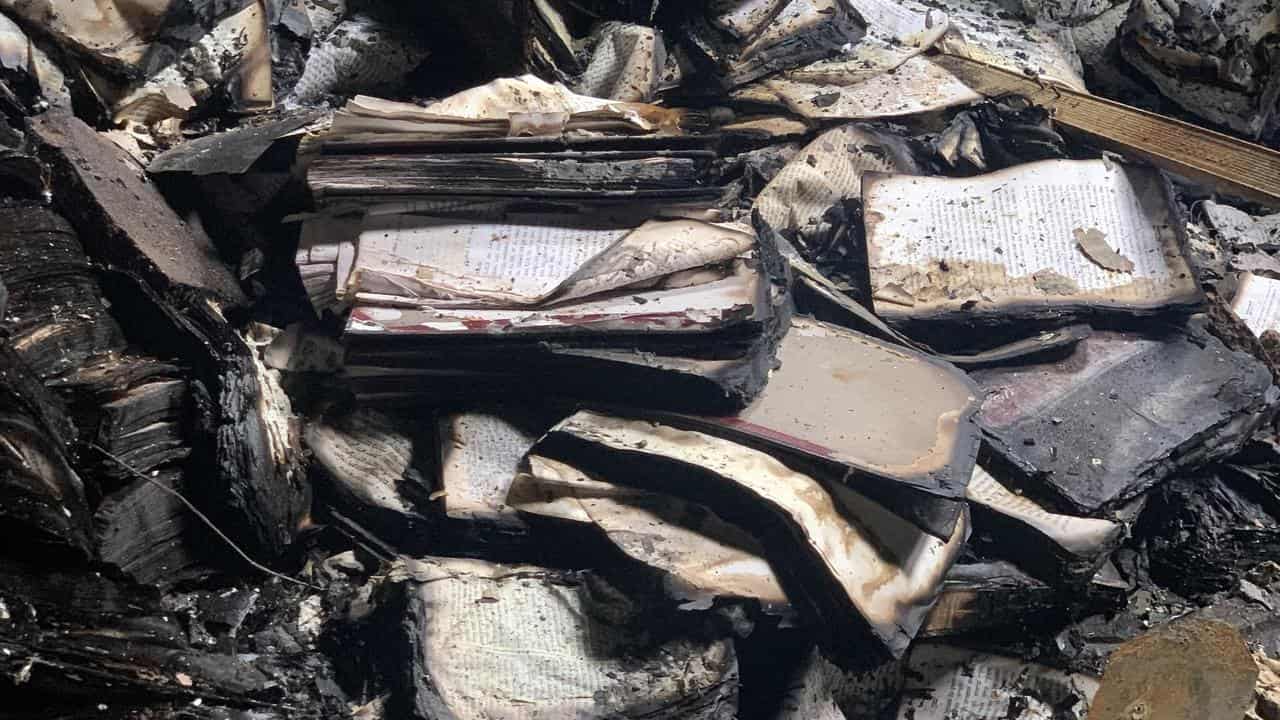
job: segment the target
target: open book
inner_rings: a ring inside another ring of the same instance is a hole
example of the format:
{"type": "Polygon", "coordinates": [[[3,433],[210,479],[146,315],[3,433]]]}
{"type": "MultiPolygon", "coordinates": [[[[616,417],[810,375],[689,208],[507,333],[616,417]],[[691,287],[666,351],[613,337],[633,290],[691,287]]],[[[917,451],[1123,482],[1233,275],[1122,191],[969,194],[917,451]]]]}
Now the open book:
{"type": "Polygon", "coordinates": [[[1136,316],[1198,305],[1202,298],[1181,248],[1180,222],[1161,176],[1153,171],[1131,168],[1106,160],[1053,160],[1019,166],[973,179],[869,174],[863,182],[867,247],[876,312],[899,324],[988,325],[1039,319],[1057,320],[1100,314],[1136,316]]]}
{"type": "Polygon", "coordinates": [[[351,335],[385,334],[431,336],[482,334],[557,334],[565,332],[704,332],[763,318],[765,285],[754,260],[755,236],[745,228],[685,219],[648,221],[635,228],[592,227],[545,218],[508,222],[473,222],[406,214],[368,217],[358,238],[349,276],[339,279],[339,294],[357,302],[347,328],[351,335]]]}

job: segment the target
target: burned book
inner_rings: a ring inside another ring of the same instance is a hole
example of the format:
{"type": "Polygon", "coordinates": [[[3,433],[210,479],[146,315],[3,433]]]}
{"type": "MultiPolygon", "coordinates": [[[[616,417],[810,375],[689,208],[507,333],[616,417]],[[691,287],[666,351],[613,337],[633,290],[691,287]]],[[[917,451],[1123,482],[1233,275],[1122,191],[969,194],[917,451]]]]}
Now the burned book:
{"type": "Polygon", "coordinates": [[[168,469],[136,480],[107,498],[95,511],[94,527],[99,555],[102,561],[117,568],[140,584],[167,587],[205,577],[212,573],[208,543],[213,541],[204,534],[205,529],[179,497],[185,491],[182,473],[168,469]]]}
{"type": "Polygon", "coordinates": [[[768,282],[751,263],[757,243],[750,230],[692,220],[652,220],[636,227],[590,227],[584,219],[534,218],[524,222],[478,222],[410,215],[369,216],[360,231],[349,278],[338,278],[339,290],[356,302],[346,333],[352,338],[387,336],[442,339],[491,334],[553,336],[576,332],[713,332],[760,319],[761,294],[768,282]]]}
{"type": "Polygon", "coordinates": [[[645,414],[669,425],[720,437],[767,452],[815,477],[854,488],[942,539],[950,536],[965,503],[964,495],[978,450],[979,432],[973,421],[979,402],[979,391],[960,371],[931,357],[841,327],[796,317],[778,347],[779,366],[760,395],[741,411],[729,416],[645,414]],[[913,411],[906,413],[889,411],[905,402],[913,411]]]}
{"type": "Polygon", "coordinates": [[[94,248],[94,259],[107,260],[146,279],[162,292],[176,287],[203,291],[232,307],[245,303],[245,295],[236,280],[221,261],[211,240],[197,225],[187,224],[170,208],[155,185],[148,181],[144,171],[122,150],[70,113],[51,112],[32,120],[32,132],[41,145],[41,158],[48,163],[58,186],[55,196],[60,208],[82,234],[97,233],[103,241],[94,248]]]}
{"type": "Polygon", "coordinates": [[[477,715],[600,718],[643,716],[652,718],[726,720],[737,716],[738,666],[732,641],[703,620],[664,621],[659,611],[591,573],[443,558],[401,559],[394,564],[379,595],[389,600],[382,621],[395,630],[385,650],[406,650],[407,656],[388,652],[385,661],[396,669],[395,716],[416,718],[473,717],[477,715]]]}
{"type": "Polygon", "coordinates": [[[865,647],[864,642],[874,637],[889,654],[900,655],[923,622],[945,574],[969,534],[967,512],[955,519],[953,532],[945,539],[934,536],[841,482],[823,482],[790,467],[765,452],[704,433],[649,420],[630,420],[582,410],[553,428],[530,452],[609,482],[673,496],[708,508],[727,522],[742,527],[758,539],[793,604],[804,616],[824,622],[830,632],[828,641],[833,648],[865,647]],[[866,584],[866,577],[882,578],[882,582],[866,584]]]}
{"type": "Polygon", "coordinates": [[[976,467],[966,490],[973,516],[974,529],[971,547],[987,556],[1008,558],[1037,577],[1052,584],[1081,586],[1092,578],[1124,537],[1124,526],[1105,519],[1076,517],[1052,512],[1028,497],[1014,493],[981,467],[976,467]]]}
{"type": "Polygon", "coordinates": [[[65,219],[49,208],[37,206],[0,208],[0,275],[8,290],[8,310],[0,320],[0,325],[8,335],[13,348],[40,377],[46,380],[74,374],[97,357],[124,350],[126,343],[119,325],[113,320],[102,302],[102,292],[77,234],[65,219]]]}
{"type": "Polygon", "coordinates": [[[345,331],[347,375],[376,394],[378,385],[403,375],[408,387],[420,381],[424,388],[446,378],[497,391],[533,374],[553,378],[574,395],[617,397],[640,392],[641,386],[616,381],[671,376],[714,407],[740,406],[762,387],[789,302],[775,256],[745,227],[687,219],[650,220],[638,225],[598,227],[578,216],[495,222],[402,215],[369,217],[357,239],[331,253],[339,295],[354,302],[345,331]],[[583,368],[598,368],[600,373],[584,374],[583,368]]]}
{"type": "Polygon", "coordinates": [[[705,7],[692,7],[683,29],[682,47],[715,74],[723,86],[733,88],[770,74],[835,55],[844,47],[862,37],[865,32],[865,22],[851,5],[833,0],[779,0],[775,1],[717,2],[705,7]]]}
{"type": "Polygon", "coordinates": [[[71,466],[67,457],[68,444],[73,440],[74,426],[67,420],[62,406],[43,386],[5,339],[0,339],[0,397],[3,401],[0,418],[0,532],[12,546],[30,547],[38,554],[84,558],[91,556],[91,518],[84,483],[71,466]]]}
{"type": "MultiPolygon", "coordinates": [[[[189,454],[185,425],[189,411],[188,402],[188,383],[183,379],[168,378],[139,384],[112,398],[100,407],[96,443],[122,460],[135,470],[145,472],[165,463],[186,458],[189,454]]],[[[119,475],[127,473],[119,463],[111,463],[104,469],[108,474],[119,475]]]]}
{"type": "Polygon", "coordinates": [[[1018,489],[1081,514],[1092,515],[1119,507],[1179,470],[1188,469],[1233,453],[1270,417],[1280,395],[1265,364],[1249,355],[1229,349],[1205,330],[1202,320],[1196,319],[1157,336],[1104,332],[1085,339],[1064,359],[975,371],[971,376],[989,394],[977,418],[991,447],[994,469],[1018,489]]]}
{"type": "Polygon", "coordinates": [[[920,638],[990,635],[1012,627],[1015,632],[1026,626],[1049,619],[1059,612],[1057,591],[1008,562],[962,562],[953,566],[948,573],[937,600],[920,632],[920,638]]]}
{"type": "Polygon", "coordinates": [[[1182,223],[1166,179],[1158,173],[1105,160],[1087,161],[1047,160],[975,178],[927,178],[900,175],[864,177],[863,192],[867,248],[875,310],[914,337],[944,346],[966,345],[957,328],[978,328],[1010,335],[1011,327],[1050,327],[1086,319],[1132,326],[1145,317],[1186,315],[1204,302],[1182,250],[1182,223]]]}
{"type": "Polygon", "coordinates": [[[504,502],[522,514],[556,519],[575,525],[592,526],[627,557],[662,573],[664,592],[684,609],[708,609],[719,600],[748,600],[756,602],[764,612],[790,617],[793,613],[787,595],[756,539],[744,529],[727,522],[710,509],[668,494],[612,483],[601,477],[590,476],[566,463],[531,454],[521,462],[504,502]]]}
{"type": "Polygon", "coordinates": [[[369,203],[432,199],[505,197],[615,202],[628,199],[715,200],[725,191],[718,183],[715,151],[698,149],[521,151],[518,147],[505,151],[491,146],[467,152],[465,144],[429,153],[326,154],[308,169],[308,184],[317,200],[328,203],[363,201],[369,203]]]}
{"type": "Polygon", "coordinates": [[[684,347],[629,348],[585,347],[567,340],[512,344],[497,341],[469,348],[452,345],[431,351],[415,347],[362,344],[347,353],[347,363],[339,379],[361,402],[398,406],[420,405],[425,398],[492,402],[537,400],[541,391],[553,386],[561,397],[600,402],[620,402],[639,406],[685,412],[731,413],[743,407],[765,387],[774,362],[775,339],[765,335],[747,344],[727,343],[703,353],[684,347]],[[512,365],[512,354],[519,354],[519,365],[512,365]],[[530,386],[530,378],[538,377],[539,387],[530,386]]]}
{"type": "MultiPolygon", "coordinates": [[[[323,717],[342,713],[340,693],[333,691],[333,663],[319,653],[294,644],[289,650],[269,650],[231,642],[225,651],[215,651],[189,636],[172,606],[155,591],[84,567],[39,567],[7,559],[0,564],[0,591],[5,596],[7,620],[0,626],[0,690],[10,702],[5,712],[19,718],[53,714],[85,716],[108,704],[130,715],[225,717],[225,713],[247,711],[265,718],[281,718],[276,709],[282,706],[323,717]]],[[[272,625],[292,625],[288,606],[296,607],[296,600],[279,598],[280,610],[259,614],[251,622],[272,625]]],[[[220,595],[248,595],[233,588],[220,595]]],[[[208,626],[226,628],[226,620],[208,626]]]]}

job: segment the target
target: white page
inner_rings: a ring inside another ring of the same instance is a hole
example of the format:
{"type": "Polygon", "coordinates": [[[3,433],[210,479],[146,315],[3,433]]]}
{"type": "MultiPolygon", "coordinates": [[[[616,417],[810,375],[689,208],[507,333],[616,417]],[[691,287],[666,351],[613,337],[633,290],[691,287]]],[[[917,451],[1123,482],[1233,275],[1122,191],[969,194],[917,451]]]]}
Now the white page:
{"type": "Polygon", "coordinates": [[[1082,557],[1094,556],[1110,547],[1124,529],[1120,524],[1106,520],[1071,516],[1051,512],[1029,498],[1014,493],[1002,485],[981,467],[975,467],[972,478],[966,490],[967,499],[1028,525],[1049,537],[1066,550],[1082,557]]]}
{"type": "Polygon", "coordinates": [[[686,717],[692,720],[726,720],[736,713],[737,663],[732,643],[727,637],[707,640],[678,637],[662,642],[640,635],[642,607],[600,580],[588,584],[583,574],[526,566],[499,565],[475,560],[430,558],[421,560],[403,559],[392,568],[393,575],[409,575],[407,628],[415,651],[415,709],[420,717],[481,718],[488,720],[542,720],[619,718],[640,706],[653,711],[655,717],[686,717]]]}
{"type": "Polygon", "coordinates": [[[868,33],[841,57],[820,61],[764,80],[738,93],[743,97],[771,97],[802,117],[813,118],[865,119],[904,116],[934,111],[978,101],[982,97],[949,72],[921,55],[941,39],[950,25],[946,12],[908,0],[851,0],[851,4],[868,22],[868,33]]]}
{"type": "Polygon", "coordinates": [[[867,22],[869,30],[886,37],[892,37],[903,44],[919,47],[928,47],[945,31],[950,19],[944,11],[912,0],[847,0],[867,22]]]}
{"type": "Polygon", "coordinates": [[[1059,720],[1064,716],[1056,714],[1054,705],[1078,699],[1070,708],[1076,720],[1084,720],[1088,705],[1098,687],[1097,680],[1081,675],[1073,675],[1022,660],[992,655],[936,644],[918,644],[912,651],[906,675],[906,686],[897,716],[898,720],[1059,720]],[[1025,698],[1028,706],[1016,716],[1009,715],[1013,698],[1025,698]]]}
{"type": "Polygon", "coordinates": [[[439,424],[441,468],[441,489],[446,492],[443,500],[447,516],[462,519],[483,519],[509,525],[522,525],[516,512],[506,505],[506,497],[522,457],[536,441],[540,433],[523,428],[499,415],[479,412],[469,412],[442,417],[439,424]]]}
{"type": "Polygon", "coordinates": [[[629,230],[577,228],[553,225],[470,222],[413,215],[369,217],[360,235],[354,282],[360,291],[427,298],[461,296],[496,302],[535,302],[572,276],[580,266],[626,236],[629,230]]]}
{"type": "Polygon", "coordinates": [[[1162,237],[1147,216],[1129,176],[1119,165],[1105,160],[1087,161],[1049,160],[972,178],[877,176],[863,180],[866,222],[873,290],[878,311],[889,313],[928,306],[958,309],[970,303],[995,304],[1014,298],[1032,298],[1049,304],[1085,300],[1152,303],[1196,297],[1195,280],[1173,237],[1162,237]],[[1077,245],[1077,234],[1093,230],[1103,233],[1105,242],[1134,264],[1132,272],[1110,271],[1089,258],[1077,245]]]}
{"type": "Polygon", "coordinates": [[[1251,274],[1245,273],[1241,275],[1232,307],[1235,312],[1258,337],[1268,330],[1280,331],[1280,281],[1251,274]]]}

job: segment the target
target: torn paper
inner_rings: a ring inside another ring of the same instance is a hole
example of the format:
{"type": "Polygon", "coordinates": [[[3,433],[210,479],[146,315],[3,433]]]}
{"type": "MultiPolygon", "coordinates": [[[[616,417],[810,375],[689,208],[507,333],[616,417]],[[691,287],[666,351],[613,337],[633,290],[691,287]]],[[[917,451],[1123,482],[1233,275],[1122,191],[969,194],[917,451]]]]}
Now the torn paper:
{"type": "Polygon", "coordinates": [[[1260,337],[1267,331],[1280,331],[1280,280],[1263,277],[1249,273],[1243,273],[1239,278],[1235,295],[1231,304],[1232,309],[1246,324],[1253,333],[1260,337]]]}

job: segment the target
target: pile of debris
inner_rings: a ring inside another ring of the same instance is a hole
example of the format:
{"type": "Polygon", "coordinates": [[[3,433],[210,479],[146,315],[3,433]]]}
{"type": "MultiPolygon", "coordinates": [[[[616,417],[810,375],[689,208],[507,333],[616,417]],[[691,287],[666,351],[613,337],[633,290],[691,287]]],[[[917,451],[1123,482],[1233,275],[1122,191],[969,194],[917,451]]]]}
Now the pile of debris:
{"type": "Polygon", "coordinates": [[[1280,719],[1280,229],[1280,6],[1207,0],[441,0],[407,8],[382,0],[168,2],[0,0],[0,666],[1,718],[678,718],[780,720],[1280,719]]]}

